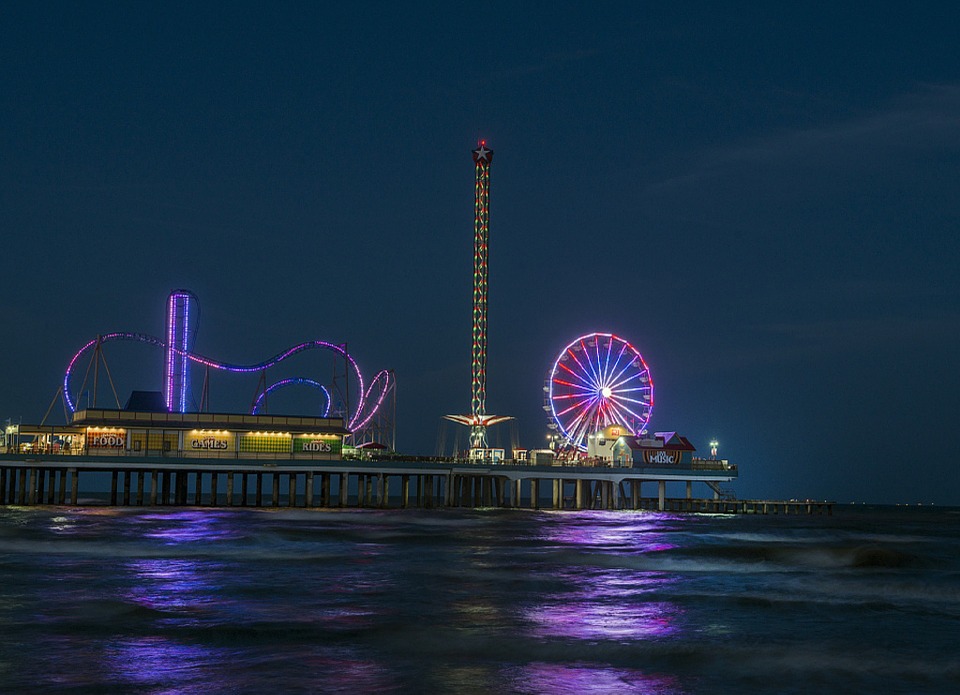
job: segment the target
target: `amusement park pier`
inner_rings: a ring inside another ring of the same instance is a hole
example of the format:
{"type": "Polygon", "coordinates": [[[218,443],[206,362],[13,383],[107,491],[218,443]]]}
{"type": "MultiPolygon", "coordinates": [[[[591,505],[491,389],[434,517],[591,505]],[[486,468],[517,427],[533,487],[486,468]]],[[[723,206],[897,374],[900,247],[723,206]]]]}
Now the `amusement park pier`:
{"type": "Polygon", "coordinates": [[[693,445],[676,431],[648,432],[654,404],[654,383],[646,361],[633,344],[612,333],[596,332],[575,338],[556,357],[544,383],[543,395],[552,445],[548,450],[503,449],[489,446],[486,429],[514,418],[486,411],[489,271],[490,173],[493,153],[481,139],[473,153],[475,193],[471,406],[468,414],[444,416],[469,428],[470,448],[451,457],[414,457],[395,454],[395,379],[392,369],[365,375],[345,345],[316,339],[293,345],[255,364],[233,364],[195,351],[200,311],[197,297],[187,289],[174,289],[167,298],[165,331],[159,336],[127,331],[103,333],[83,344],[70,360],[54,401],[62,400],[67,425],[8,423],[0,443],[0,505],[82,505],[109,487],[106,503],[117,506],[165,505],[346,508],[527,507],[535,509],[618,509],[729,513],[831,513],[830,503],[738,500],[720,485],[738,478],[737,467],[715,456],[697,459],[693,445]],[[117,342],[162,352],[161,391],[134,391],[123,409],[104,352],[117,342]],[[211,384],[218,377],[258,376],[259,381],[249,413],[212,411],[211,384]],[[318,416],[270,414],[279,391],[310,389],[322,402],[318,416]],[[332,380],[322,382],[317,372],[275,378],[292,357],[310,353],[332,359],[332,380]],[[99,373],[108,377],[117,409],[97,407],[99,373]],[[684,493],[668,497],[668,484],[684,493]],[[194,390],[195,377],[202,376],[202,387],[194,390]],[[694,484],[706,495],[694,498],[694,484]]]}
{"type": "Polygon", "coordinates": [[[719,486],[738,477],[736,467],[723,460],[676,457],[676,463],[667,463],[677,451],[664,441],[659,456],[651,457],[625,437],[613,449],[635,453],[602,464],[504,460],[497,464],[463,460],[420,457],[347,458],[342,455],[344,430],[341,419],[198,413],[156,413],[115,410],[78,410],[70,426],[7,426],[0,461],[0,505],[61,505],[106,504],[117,506],[187,505],[212,507],[393,508],[494,507],[569,510],[600,509],[654,510],[711,513],[832,513],[829,503],[735,500],[719,486]],[[91,484],[104,486],[109,478],[109,496],[93,500],[91,484]],[[708,497],[693,497],[695,482],[709,489],[708,497]],[[667,484],[684,489],[683,496],[667,497],[667,484]]]}

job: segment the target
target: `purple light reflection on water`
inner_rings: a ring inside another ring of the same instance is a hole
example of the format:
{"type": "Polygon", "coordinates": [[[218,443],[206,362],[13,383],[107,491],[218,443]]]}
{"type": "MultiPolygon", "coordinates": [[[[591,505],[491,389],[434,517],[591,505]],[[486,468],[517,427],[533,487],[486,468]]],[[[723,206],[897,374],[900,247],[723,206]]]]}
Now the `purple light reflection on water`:
{"type": "Polygon", "coordinates": [[[166,545],[201,544],[205,545],[213,542],[239,539],[244,537],[241,527],[229,522],[229,516],[223,512],[201,509],[180,510],[155,514],[143,513],[138,519],[144,526],[143,537],[163,541],[166,545]]]}
{"type": "Polygon", "coordinates": [[[138,689],[150,688],[152,692],[187,694],[262,692],[268,689],[269,681],[264,679],[264,672],[282,672],[286,674],[282,691],[313,692],[343,692],[352,691],[375,692],[394,691],[398,688],[393,674],[379,662],[363,658],[357,649],[313,645],[304,647],[285,645],[264,649],[256,659],[237,660],[235,650],[226,646],[214,647],[159,637],[145,637],[118,641],[103,649],[101,664],[108,681],[138,689]]]}
{"type": "Polygon", "coordinates": [[[610,693],[642,693],[646,695],[676,695],[683,692],[676,677],[662,674],[648,674],[637,670],[592,664],[578,664],[566,665],[538,662],[534,662],[521,667],[511,679],[511,688],[514,692],[564,694],[577,695],[595,693],[606,695],[610,693]]]}
{"type": "Polygon", "coordinates": [[[620,512],[613,514],[602,511],[564,512],[562,518],[556,523],[545,525],[541,537],[545,540],[566,545],[583,546],[599,552],[612,551],[619,553],[644,553],[657,552],[676,548],[669,535],[685,522],[685,518],[662,514],[632,514],[620,512]]]}
{"type": "MultiPolygon", "coordinates": [[[[225,648],[213,648],[207,645],[186,643],[157,636],[149,636],[131,639],[124,639],[107,646],[103,651],[101,663],[110,681],[126,684],[132,687],[164,686],[178,693],[199,693],[209,691],[210,683],[206,681],[211,671],[221,664],[217,678],[230,680],[230,675],[221,665],[230,662],[230,650],[225,648]]],[[[234,683],[235,687],[240,688],[242,683],[234,683]]]]}
{"type": "Polygon", "coordinates": [[[677,529],[678,520],[658,515],[613,515],[608,513],[584,512],[575,524],[563,519],[543,525],[541,539],[552,544],[563,565],[554,575],[563,581],[565,590],[549,594],[522,612],[522,617],[528,622],[530,635],[537,639],[559,638],[590,641],[605,640],[629,642],[668,638],[682,632],[682,608],[662,598],[679,579],[675,574],[651,570],[647,557],[678,547],[669,536],[677,529]]]}
{"type": "Polygon", "coordinates": [[[159,558],[137,560],[127,563],[126,569],[135,575],[124,597],[126,601],[157,611],[169,613],[166,617],[177,622],[192,622],[200,620],[204,611],[222,606],[223,601],[217,597],[217,585],[209,580],[210,574],[209,567],[200,567],[207,564],[192,560],[159,558]]]}
{"type": "Polygon", "coordinates": [[[531,635],[541,639],[558,637],[582,640],[608,640],[629,641],[667,637],[679,631],[673,621],[681,611],[674,605],[668,602],[622,603],[588,600],[580,601],[568,596],[561,601],[541,604],[525,612],[523,616],[533,624],[531,635]]]}

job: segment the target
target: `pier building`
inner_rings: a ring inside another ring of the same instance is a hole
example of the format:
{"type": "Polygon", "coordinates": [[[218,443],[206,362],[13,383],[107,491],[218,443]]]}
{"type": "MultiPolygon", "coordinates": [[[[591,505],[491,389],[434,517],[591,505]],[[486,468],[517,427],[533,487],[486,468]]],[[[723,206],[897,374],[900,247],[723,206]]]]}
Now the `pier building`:
{"type": "Polygon", "coordinates": [[[103,504],[123,506],[185,505],[220,507],[390,508],[495,507],[567,510],[618,509],[726,513],[831,513],[829,503],[738,500],[724,496],[720,483],[737,479],[737,467],[722,460],[641,461],[632,457],[609,461],[543,464],[508,460],[494,466],[465,460],[389,455],[381,458],[352,459],[343,455],[344,424],[336,418],[194,413],[151,413],[94,409],[77,411],[70,426],[9,425],[4,432],[3,452],[0,456],[0,505],[60,505],[103,504]],[[110,489],[96,497],[89,484],[108,479],[110,489]],[[694,498],[693,484],[704,483],[713,493],[707,497],[694,498]],[[684,489],[683,496],[667,496],[667,484],[684,489]]]}
{"type": "Polygon", "coordinates": [[[104,457],[157,457],[169,459],[214,458],[237,458],[258,459],[284,457],[313,460],[332,460],[342,458],[344,437],[349,433],[340,418],[222,413],[195,413],[94,409],[81,409],[72,413],[71,425],[8,425],[4,434],[4,451],[8,453],[104,457]]]}

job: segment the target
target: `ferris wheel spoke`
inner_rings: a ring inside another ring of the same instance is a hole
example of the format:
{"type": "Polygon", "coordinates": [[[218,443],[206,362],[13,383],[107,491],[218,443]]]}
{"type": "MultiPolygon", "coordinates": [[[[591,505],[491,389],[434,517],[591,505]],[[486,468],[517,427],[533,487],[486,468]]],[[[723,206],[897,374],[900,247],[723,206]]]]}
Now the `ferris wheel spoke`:
{"type": "Polygon", "coordinates": [[[650,388],[650,377],[648,371],[644,371],[636,374],[618,375],[616,382],[609,386],[616,391],[623,390],[624,387],[628,386],[632,383],[644,384],[638,388],[650,388]]]}
{"type": "Polygon", "coordinates": [[[649,400],[645,400],[633,398],[625,397],[627,396],[618,395],[616,396],[611,396],[616,398],[617,402],[632,403],[642,406],[650,406],[651,404],[649,400]]]}
{"type": "Polygon", "coordinates": [[[559,401],[574,399],[579,399],[579,400],[595,398],[595,394],[592,392],[587,392],[583,393],[568,393],[556,395],[554,396],[554,400],[559,401]]]}
{"type": "MultiPolygon", "coordinates": [[[[590,387],[593,387],[593,382],[591,379],[590,375],[584,367],[578,360],[576,365],[580,368],[579,372],[564,364],[559,365],[571,376],[582,383],[590,387]]],[[[575,362],[576,358],[574,358],[575,362]]]]}
{"type": "Polygon", "coordinates": [[[621,394],[643,392],[648,392],[652,389],[646,386],[639,386],[641,387],[625,388],[616,388],[612,389],[614,394],[621,394]]]}
{"type": "Polygon", "coordinates": [[[644,375],[648,374],[647,370],[636,372],[628,373],[628,371],[632,365],[632,362],[624,366],[624,367],[612,380],[611,388],[616,388],[635,379],[642,381],[644,375]],[[627,374],[625,378],[623,376],[627,374]]]}
{"type": "Polygon", "coordinates": [[[606,355],[601,357],[601,342],[598,338],[596,341],[595,349],[596,361],[594,362],[598,384],[602,386],[606,386],[606,363],[609,358],[609,350],[611,343],[608,338],[606,349],[605,347],[606,355]]]}
{"type": "MultiPolygon", "coordinates": [[[[618,403],[614,406],[625,411],[634,417],[640,420],[649,420],[649,414],[636,413],[628,406],[622,403],[618,403]]],[[[640,404],[643,405],[650,405],[648,404],[640,404]]]]}
{"type": "MultiPolygon", "coordinates": [[[[585,383],[589,383],[596,384],[596,376],[592,372],[592,370],[585,367],[578,357],[572,350],[568,350],[568,353],[580,368],[582,374],[577,376],[585,383]]],[[[581,343],[582,349],[586,352],[585,346],[581,343]]],[[[587,362],[589,366],[589,358],[587,362]]]]}
{"type": "Polygon", "coordinates": [[[591,418],[591,409],[585,409],[578,414],[575,418],[568,423],[567,432],[572,436],[576,436],[576,442],[579,447],[585,437],[591,418]]]}
{"type": "Polygon", "coordinates": [[[559,393],[555,391],[554,397],[558,399],[565,399],[573,397],[583,397],[581,396],[594,397],[596,394],[596,389],[578,386],[574,386],[569,389],[558,389],[559,393]]]}
{"type": "Polygon", "coordinates": [[[597,377],[598,384],[602,385],[604,384],[603,373],[603,363],[601,357],[601,342],[598,338],[594,343],[594,348],[595,360],[591,364],[595,370],[597,377]]]}
{"type": "Polygon", "coordinates": [[[608,374],[614,370],[615,370],[624,351],[627,346],[624,344],[620,344],[620,349],[615,358],[614,363],[612,368],[609,367],[611,355],[613,354],[613,341],[612,339],[608,347],[607,363],[608,367],[608,374]]]}
{"type": "Polygon", "coordinates": [[[628,408],[622,407],[618,404],[611,401],[608,403],[610,412],[614,421],[626,424],[628,422],[629,418],[624,415],[624,411],[629,414],[638,419],[643,419],[631,412],[628,408]]]}
{"type": "Polygon", "coordinates": [[[570,420],[567,424],[568,428],[577,426],[581,421],[588,420],[590,416],[597,408],[597,404],[596,399],[587,399],[559,414],[562,415],[575,411],[575,415],[570,420]]]}
{"type": "Polygon", "coordinates": [[[553,383],[569,387],[573,389],[580,389],[586,392],[592,392],[597,390],[590,385],[584,384],[578,384],[563,380],[554,378],[553,383]]]}
{"type": "Polygon", "coordinates": [[[586,412],[592,404],[593,397],[588,396],[582,398],[557,414],[559,416],[564,416],[571,412],[579,409],[586,412]]]}
{"type": "MultiPolygon", "coordinates": [[[[590,381],[587,377],[589,376],[584,371],[579,373],[573,370],[569,367],[561,363],[560,366],[574,378],[578,380],[589,388],[595,388],[595,384],[590,381]]],[[[583,366],[578,364],[581,368],[583,370],[583,366]]]]}
{"type": "Polygon", "coordinates": [[[639,401],[634,398],[618,398],[616,402],[618,405],[622,405],[625,408],[635,407],[646,408],[650,408],[650,401],[639,401]]]}
{"type": "MultiPolygon", "coordinates": [[[[588,371],[592,378],[593,382],[599,386],[600,382],[600,377],[597,371],[597,364],[591,359],[589,347],[581,340],[580,344],[584,354],[585,360],[589,369],[588,371]]],[[[595,347],[596,345],[596,338],[595,340],[595,347]]]]}
{"type": "Polygon", "coordinates": [[[627,348],[627,343],[622,341],[619,352],[612,367],[610,367],[610,355],[612,351],[612,340],[610,344],[611,349],[608,350],[607,361],[607,368],[605,372],[605,377],[607,378],[608,384],[612,386],[609,382],[616,380],[628,367],[626,367],[617,374],[617,376],[610,379],[609,376],[615,372],[618,368],[622,357],[627,348]]]}

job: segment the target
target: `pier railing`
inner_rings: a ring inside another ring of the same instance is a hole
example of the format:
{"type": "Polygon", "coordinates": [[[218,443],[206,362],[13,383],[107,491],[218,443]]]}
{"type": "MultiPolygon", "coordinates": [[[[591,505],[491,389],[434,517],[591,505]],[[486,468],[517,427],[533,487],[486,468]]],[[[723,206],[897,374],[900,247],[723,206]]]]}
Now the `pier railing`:
{"type": "MultiPolygon", "coordinates": [[[[503,459],[496,462],[450,456],[422,456],[391,453],[379,453],[343,456],[340,452],[253,452],[234,449],[225,451],[172,448],[146,448],[139,450],[124,448],[91,450],[82,446],[76,447],[48,446],[10,447],[0,447],[0,454],[38,456],[52,459],[95,456],[100,459],[127,459],[131,460],[162,459],[187,464],[196,459],[231,461],[299,462],[358,461],[374,463],[405,463],[452,464],[485,468],[493,466],[505,466],[537,468],[544,465],[532,460],[503,459]]],[[[549,466],[555,468],[593,468],[619,470],[639,469],[737,473],[737,466],[723,459],[694,459],[689,462],[651,466],[642,464],[623,466],[611,461],[598,458],[584,458],[565,460],[555,459],[549,466]]]]}

